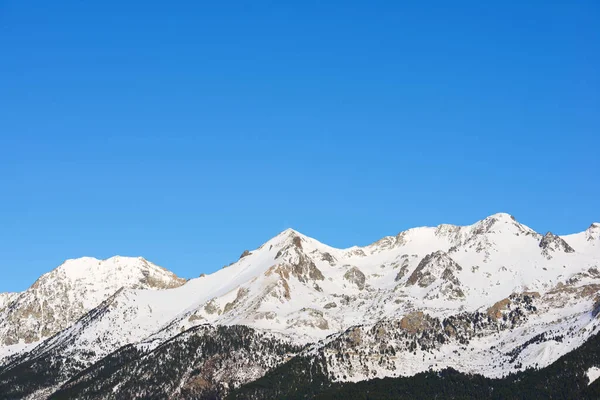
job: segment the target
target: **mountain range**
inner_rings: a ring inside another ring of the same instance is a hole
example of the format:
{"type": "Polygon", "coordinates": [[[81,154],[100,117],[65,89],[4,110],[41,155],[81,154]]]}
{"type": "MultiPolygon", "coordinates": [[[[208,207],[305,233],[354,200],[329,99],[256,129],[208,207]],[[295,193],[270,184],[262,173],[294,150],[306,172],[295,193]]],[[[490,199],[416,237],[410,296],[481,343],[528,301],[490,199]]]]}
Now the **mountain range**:
{"type": "MultiPolygon", "coordinates": [[[[239,260],[214,273],[187,280],[142,258],[115,257],[105,260],[86,258],[70,260],[43,276],[23,293],[0,293],[0,399],[237,398],[332,398],[343,392],[346,399],[365,390],[399,390],[397,397],[415,398],[406,387],[418,387],[424,379],[457,391],[471,386],[473,398],[496,397],[507,387],[519,388],[520,382],[543,382],[548,372],[574,365],[555,375],[576,399],[600,394],[600,350],[596,350],[600,325],[600,224],[594,223],[582,232],[565,236],[536,232],[503,212],[466,226],[444,225],[414,228],[379,240],[367,246],[336,249],[288,228],[255,250],[243,251],[239,260]]],[[[546,383],[538,395],[559,398],[552,383],[546,383]]]]}

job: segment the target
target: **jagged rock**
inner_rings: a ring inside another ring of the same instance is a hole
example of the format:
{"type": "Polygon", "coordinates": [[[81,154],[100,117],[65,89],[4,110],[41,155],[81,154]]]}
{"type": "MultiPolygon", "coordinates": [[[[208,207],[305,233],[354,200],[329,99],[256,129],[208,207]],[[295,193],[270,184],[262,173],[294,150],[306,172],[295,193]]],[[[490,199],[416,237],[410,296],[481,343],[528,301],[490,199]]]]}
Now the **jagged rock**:
{"type": "Polygon", "coordinates": [[[459,284],[458,279],[454,276],[454,272],[462,270],[462,268],[443,251],[437,251],[424,257],[420,262],[407,281],[407,285],[413,285],[417,284],[421,287],[427,287],[440,278],[451,282],[455,284],[459,284]]]}
{"type": "Polygon", "coordinates": [[[211,299],[204,307],[205,312],[210,315],[213,314],[221,314],[221,311],[215,299],[211,299]]]}
{"type": "Polygon", "coordinates": [[[598,316],[600,313],[600,295],[596,296],[592,312],[593,317],[598,317],[598,316]]]}
{"type": "Polygon", "coordinates": [[[239,258],[240,259],[241,259],[248,256],[252,254],[249,250],[244,250],[244,251],[239,258]]]}
{"type": "Polygon", "coordinates": [[[334,266],[336,261],[335,259],[330,253],[326,252],[324,252],[323,254],[322,252],[321,258],[323,261],[327,261],[330,265],[334,266]]]}
{"type": "Polygon", "coordinates": [[[539,246],[542,250],[542,254],[548,259],[552,259],[551,252],[560,251],[567,253],[573,253],[575,250],[567,243],[563,239],[558,236],[551,233],[552,232],[547,232],[544,236],[540,241],[539,246]]]}
{"type": "Polygon", "coordinates": [[[322,273],[316,266],[313,261],[306,256],[302,254],[299,257],[298,262],[292,265],[293,269],[292,270],[293,275],[297,277],[301,282],[306,282],[308,279],[313,280],[323,280],[325,279],[322,273]]]}
{"type": "Polygon", "coordinates": [[[348,280],[350,282],[355,284],[359,289],[359,290],[363,290],[365,286],[366,277],[365,276],[357,267],[351,267],[344,275],[344,279],[348,280]]]}
{"type": "Polygon", "coordinates": [[[398,281],[399,281],[407,274],[409,265],[409,260],[406,258],[404,258],[400,267],[400,269],[395,278],[396,283],[398,281]]]}
{"type": "Polygon", "coordinates": [[[326,309],[336,308],[337,306],[338,305],[334,302],[329,302],[331,303],[327,303],[324,307],[326,309]]]}
{"type": "Polygon", "coordinates": [[[310,281],[323,280],[325,279],[321,271],[317,267],[312,259],[303,252],[302,243],[302,239],[294,233],[291,233],[292,243],[289,243],[281,248],[277,253],[275,259],[283,265],[289,265],[291,268],[290,273],[297,278],[300,282],[307,283],[310,281]]]}

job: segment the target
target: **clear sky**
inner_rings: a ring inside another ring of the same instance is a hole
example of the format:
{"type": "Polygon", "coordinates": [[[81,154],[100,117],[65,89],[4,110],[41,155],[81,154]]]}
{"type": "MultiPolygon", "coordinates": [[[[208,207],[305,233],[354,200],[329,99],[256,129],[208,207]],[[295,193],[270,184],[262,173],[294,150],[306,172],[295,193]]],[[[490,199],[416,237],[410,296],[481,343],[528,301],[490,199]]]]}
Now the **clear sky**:
{"type": "Polygon", "coordinates": [[[289,226],[336,247],[363,245],[410,227],[444,223],[469,224],[497,212],[507,212],[538,231],[563,234],[581,231],[600,218],[600,4],[596,1],[531,2],[357,1],[82,1],[0,0],[0,291],[24,290],[39,276],[67,259],[83,256],[141,255],[188,278],[217,270],[289,226]]]}

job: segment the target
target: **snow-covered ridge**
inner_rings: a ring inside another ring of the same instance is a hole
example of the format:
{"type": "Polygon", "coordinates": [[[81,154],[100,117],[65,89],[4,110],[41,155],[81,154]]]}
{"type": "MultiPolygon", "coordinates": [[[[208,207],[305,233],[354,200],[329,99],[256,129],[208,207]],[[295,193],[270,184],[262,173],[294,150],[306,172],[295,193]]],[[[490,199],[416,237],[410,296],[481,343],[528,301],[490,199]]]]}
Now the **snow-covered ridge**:
{"type": "Polygon", "coordinates": [[[26,291],[2,296],[0,302],[0,357],[3,347],[7,354],[10,346],[20,349],[24,345],[33,344],[66,328],[87,312],[95,307],[122,287],[145,289],[166,289],[180,286],[186,281],[163,268],[151,263],[140,257],[135,258],[115,256],[105,260],[88,257],[68,260],[52,271],[43,275],[26,291]]]}
{"type": "MultiPolygon", "coordinates": [[[[343,349],[356,354],[389,339],[382,332],[402,338],[397,344],[402,348],[406,335],[418,343],[421,325],[437,329],[443,321],[452,320],[459,326],[477,320],[481,327],[461,336],[476,344],[473,350],[464,349],[456,334],[443,327],[438,333],[447,336],[447,341],[432,344],[429,355],[407,353],[389,360],[386,368],[373,367],[379,377],[412,374],[435,367],[434,356],[447,357],[439,366],[450,366],[466,372],[481,372],[492,351],[497,365],[484,373],[491,376],[537,364],[547,364],[583,342],[597,327],[597,295],[600,290],[600,226],[594,224],[585,231],[574,235],[558,236],[551,233],[540,234],[504,213],[498,213],[468,226],[444,225],[409,229],[394,236],[387,236],[367,246],[336,249],[288,228],[255,250],[244,252],[239,260],[216,272],[184,282],[167,271],[144,260],[115,257],[108,260],[82,259],[65,262],[50,279],[42,277],[30,290],[27,305],[43,304],[44,288],[61,287],[68,304],[81,301],[82,309],[116,294],[103,307],[52,339],[52,346],[71,358],[86,353],[85,363],[90,363],[129,343],[137,343],[141,348],[152,349],[183,331],[203,324],[220,325],[245,325],[300,344],[313,343],[318,348],[348,332],[360,326],[361,341],[343,349]],[[559,343],[553,339],[570,330],[569,339],[559,343]],[[508,329],[501,319],[505,317],[514,322],[508,329]],[[522,304],[523,292],[533,303],[522,304]],[[543,338],[526,345],[537,334],[543,338]],[[460,351],[461,357],[448,357],[455,351],[460,351]],[[83,305],[91,292],[93,300],[83,305]],[[168,290],[148,290],[173,287],[168,290]]],[[[366,380],[370,375],[342,370],[365,362],[358,360],[346,360],[331,366],[336,379],[366,380]]],[[[0,323],[0,334],[14,326],[0,323]]],[[[55,306],[54,316],[68,311],[55,306]]],[[[30,331],[37,332],[43,324],[38,322],[30,331]]],[[[42,345],[37,351],[48,351],[42,345]]],[[[17,343],[26,343],[22,336],[17,343]]]]}

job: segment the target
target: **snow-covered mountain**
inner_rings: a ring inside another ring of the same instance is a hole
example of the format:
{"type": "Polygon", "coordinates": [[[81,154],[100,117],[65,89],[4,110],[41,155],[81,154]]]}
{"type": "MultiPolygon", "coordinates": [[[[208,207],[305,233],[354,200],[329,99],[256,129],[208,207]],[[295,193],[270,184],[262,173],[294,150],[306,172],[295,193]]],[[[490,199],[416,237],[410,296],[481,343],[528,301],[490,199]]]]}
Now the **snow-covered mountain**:
{"type": "MultiPolygon", "coordinates": [[[[9,307],[1,308],[0,333],[5,349],[41,339],[47,322],[42,322],[41,308],[51,307],[42,297],[61,288],[52,305],[54,331],[65,329],[33,348],[27,348],[12,356],[0,372],[0,387],[29,388],[19,394],[43,398],[59,388],[83,388],[67,382],[79,372],[106,357],[145,357],[143,365],[151,365],[167,343],[185,352],[188,335],[214,335],[202,327],[244,325],[252,330],[253,343],[264,352],[264,361],[252,361],[261,374],[293,353],[319,361],[330,381],[358,381],[379,377],[408,376],[425,371],[451,367],[465,373],[480,373],[493,378],[530,367],[543,367],[584,343],[600,330],[600,224],[592,224],[585,232],[564,236],[538,233],[501,212],[468,226],[443,225],[410,229],[367,246],[337,250],[288,228],[255,250],[244,252],[238,261],[218,271],[186,282],[142,259],[133,267],[125,268],[122,259],[80,261],[45,280],[43,276],[30,290],[11,298],[9,307]],[[25,384],[24,371],[37,371],[44,376],[40,388],[25,384]],[[80,304],[74,313],[68,309],[74,304],[80,304]],[[19,311],[21,319],[8,319],[19,311]],[[9,335],[25,327],[25,333],[9,335]],[[47,365],[58,366],[49,372],[47,365]],[[277,351],[285,343],[286,351],[277,351]]],[[[186,385],[206,376],[178,366],[180,383],[186,385]]],[[[225,373],[219,363],[209,363],[211,377],[225,373]]],[[[128,363],[127,394],[137,383],[128,363]]],[[[212,377],[210,390],[225,390],[212,377]]],[[[245,383],[243,379],[227,382],[235,386],[245,383]]],[[[200,357],[206,373],[206,358],[200,357]]],[[[95,392],[88,388],[78,394],[95,392]]],[[[258,378],[255,373],[245,381],[258,378]]]]}
{"type": "Polygon", "coordinates": [[[106,260],[100,260],[90,257],[68,260],[52,271],[43,275],[28,289],[21,293],[8,293],[0,295],[0,357],[28,348],[66,328],[121,288],[154,289],[166,289],[180,286],[187,281],[164,269],[141,258],[121,257],[117,256],[106,260]]]}

